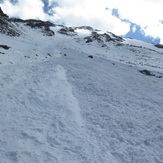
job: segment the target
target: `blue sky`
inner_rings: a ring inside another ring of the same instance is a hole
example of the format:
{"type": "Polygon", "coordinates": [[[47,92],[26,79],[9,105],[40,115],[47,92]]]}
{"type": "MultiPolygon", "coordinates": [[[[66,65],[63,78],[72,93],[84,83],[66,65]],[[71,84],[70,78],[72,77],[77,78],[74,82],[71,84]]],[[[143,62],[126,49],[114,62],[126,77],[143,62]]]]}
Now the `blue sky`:
{"type": "Polygon", "coordinates": [[[2,8],[9,16],[22,18],[24,19],[33,18],[38,19],[49,20],[55,23],[60,24],[64,24],[70,26],[75,26],[88,25],[94,27],[94,28],[112,32],[118,35],[125,37],[129,37],[149,42],[156,43],[163,43],[163,31],[162,33],[163,25],[163,13],[162,15],[163,1],[161,0],[102,0],[98,1],[92,0],[33,0],[35,1],[27,0],[0,0],[0,4],[2,8]]]}

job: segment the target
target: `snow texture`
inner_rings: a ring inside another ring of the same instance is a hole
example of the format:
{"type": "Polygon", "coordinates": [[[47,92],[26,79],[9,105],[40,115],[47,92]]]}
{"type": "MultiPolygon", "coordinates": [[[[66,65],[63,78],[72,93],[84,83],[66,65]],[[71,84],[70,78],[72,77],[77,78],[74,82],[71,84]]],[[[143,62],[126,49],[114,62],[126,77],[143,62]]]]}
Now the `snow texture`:
{"type": "Polygon", "coordinates": [[[153,45],[136,40],[126,39],[122,42],[114,41],[107,42],[101,35],[101,31],[97,32],[100,36],[101,40],[94,40],[90,43],[86,43],[84,38],[91,35],[91,30],[77,28],[74,32],[76,35],[71,36],[58,33],[62,26],[50,27],[56,34],[50,37],[43,35],[38,29],[34,29],[19,23],[19,29],[23,34],[19,37],[10,37],[0,33],[0,45],[6,45],[10,47],[9,49],[0,48],[0,152],[0,163],[108,163],[163,163],[163,59],[163,50],[157,48],[153,45]],[[144,69],[149,71],[155,75],[149,76],[139,72],[144,69]],[[94,56],[91,58],[87,57],[90,55],[94,56]]]}

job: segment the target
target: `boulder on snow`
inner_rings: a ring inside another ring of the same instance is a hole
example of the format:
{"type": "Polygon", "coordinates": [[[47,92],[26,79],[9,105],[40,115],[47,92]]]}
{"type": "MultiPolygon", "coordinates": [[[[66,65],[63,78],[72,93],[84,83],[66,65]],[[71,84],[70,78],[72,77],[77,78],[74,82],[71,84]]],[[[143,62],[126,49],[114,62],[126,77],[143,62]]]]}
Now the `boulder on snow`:
{"type": "Polygon", "coordinates": [[[12,48],[6,45],[0,45],[0,48],[2,48],[6,50],[9,50],[7,49],[12,48]]]}
{"type": "Polygon", "coordinates": [[[156,44],[155,46],[158,48],[163,48],[163,45],[161,44],[156,44]]]}
{"type": "Polygon", "coordinates": [[[88,58],[92,58],[93,60],[93,55],[89,55],[88,58]]]}
{"type": "Polygon", "coordinates": [[[162,76],[155,74],[148,70],[139,70],[139,72],[145,75],[150,76],[154,76],[158,78],[161,78],[162,76]]]}
{"type": "Polygon", "coordinates": [[[147,70],[141,70],[138,72],[142,72],[140,73],[150,76],[154,76],[154,75],[151,71],[147,70]]]}

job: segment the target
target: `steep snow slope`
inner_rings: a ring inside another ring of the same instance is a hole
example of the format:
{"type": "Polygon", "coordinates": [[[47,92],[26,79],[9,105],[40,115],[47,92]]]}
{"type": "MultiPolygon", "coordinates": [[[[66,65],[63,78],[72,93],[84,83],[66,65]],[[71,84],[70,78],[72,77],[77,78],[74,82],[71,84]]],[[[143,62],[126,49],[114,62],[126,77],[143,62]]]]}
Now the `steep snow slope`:
{"type": "Polygon", "coordinates": [[[0,75],[0,132],[0,154],[1,162],[14,163],[42,163],[46,162],[59,163],[138,163],[161,163],[163,159],[163,103],[162,99],[163,95],[163,50],[157,48],[135,40],[125,40],[115,36],[110,33],[105,34],[87,27],[77,28],[68,28],[60,26],[56,26],[50,27],[56,34],[50,37],[44,35],[41,30],[25,26],[22,22],[17,24],[19,29],[22,33],[20,37],[9,37],[0,33],[0,45],[7,45],[8,49],[0,48],[0,66],[1,70],[0,75]],[[93,58],[89,58],[90,54],[93,58]]]}

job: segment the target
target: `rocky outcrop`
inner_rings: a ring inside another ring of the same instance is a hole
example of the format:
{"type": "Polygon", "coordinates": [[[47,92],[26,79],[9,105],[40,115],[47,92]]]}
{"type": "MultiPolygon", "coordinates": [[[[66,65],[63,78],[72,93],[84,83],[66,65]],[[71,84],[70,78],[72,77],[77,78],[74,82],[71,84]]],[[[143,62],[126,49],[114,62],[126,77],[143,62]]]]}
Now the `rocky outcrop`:
{"type": "Polygon", "coordinates": [[[47,36],[51,36],[55,35],[54,31],[51,30],[50,27],[55,26],[54,24],[48,21],[45,21],[37,20],[30,19],[28,20],[23,21],[25,22],[25,25],[32,27],[30,28],[41,29],[42,33],[47,36]]]}
{"type": "Polygon", "coordinates": [[[9,36],[20,36],[21,32],[17,29],[15,25],[11,23],[9,19],[6,19],[6,17],[0,17],[0,33],[5,34],[9,36]]]}
{"type": "Polygon", "coordinates": [[[0,33],[5,34],[9,36],[20,36],[21,33],[15,26],[5,19],[1,19],[0,17],[0,33]]]}
{"type": "Polygon", "coordinates": [[[0,33],[5,34],[11,36],[19,36],[23,33],[19,30],[21,30],[19,27],[19,23],[22,23],[27,26],[30,26],[31,28],[40,29],[43,34],[44,35],[48,36],[52,36],[55,35],[54,31],[53,31],[49,28],[52,26],[54,26],[54,24],[48,21],[34,20],[32,19],[28,20],[24,20],[16,18],[10,18],[5,14],[4,13],[0,7],[0,33]]]}
{"type": "Polygon", "coordinates": [[[81,26],[79,27],[75,27],[75,30],[79,29],[90,30],[88,31],[93,31],[93,28],[89,26],[81,26]]]}
{"type": "Polygon", "coordinates": [[[55,35],[54,31],[53,31],[49,28],[55,26],[54,24],[48,21],[44,21],[32,19],[24,20],[17,18],[11,18],[10,21],[16,23],[23,23],[25,25],[35,29],[40,29],[43,34],[47,36],[51,36],[55,35]]]}
{"type": "Polygon", "coordinates": [[[95,32],[93,32],[92,31],[91,36],[85,37],[84,40],[86,40],[86,43],[91,43],[89,42],[97,41],[98,43],[102,43],[111,41],[115,42],[115,40],[113,39],[107,34],[106,33],[102,34],[95,32]]]}
{"type": "Polygon", "coordinates": [[[71,27],[62,27],[58,32],[58,33],[70,36],[74,36],[78,34],[75,33],[75,30],[71,27]]]}
{"type": "Polygon", "coordinates": [[[118,42],[123,42],[125,40],[121,37],[116,35],[111,32],[107,32],[107,34],[111,35],[112,39],[113,39],[118,42]]]}
{"type": "Polygon", "coordinates": [[[156,44],[155,46],[158,48],[163,48],[163,45],[161,44],[156,44]]]}
{"type": "Polygon", "coordinates": [[[97,32],[93,31],[90,36],[84,38],[85,41],[86,39],[86,43],[91,43],[89,42],[97,41],[98,43],[102,43],[111,41],[116,42],[122,42],[123,40],[124,39],[119,36],[117,36],[111,33],[109,34],[107,33],[101,34],[97,32]]]}
{"type": "Polygon", "coordinates": [[[0,33],[5,34],[11,36],[20,36],[21,33],[16,27],[10,20],[7,14],[4,14],[4,13],[1,8],[0,6],[0,33]]]}
{"type": "Polygon", "coordinates": [[[3,12],[0,6],[0,17],[4,17],[8,18],[8,15],[3,12]]]}

